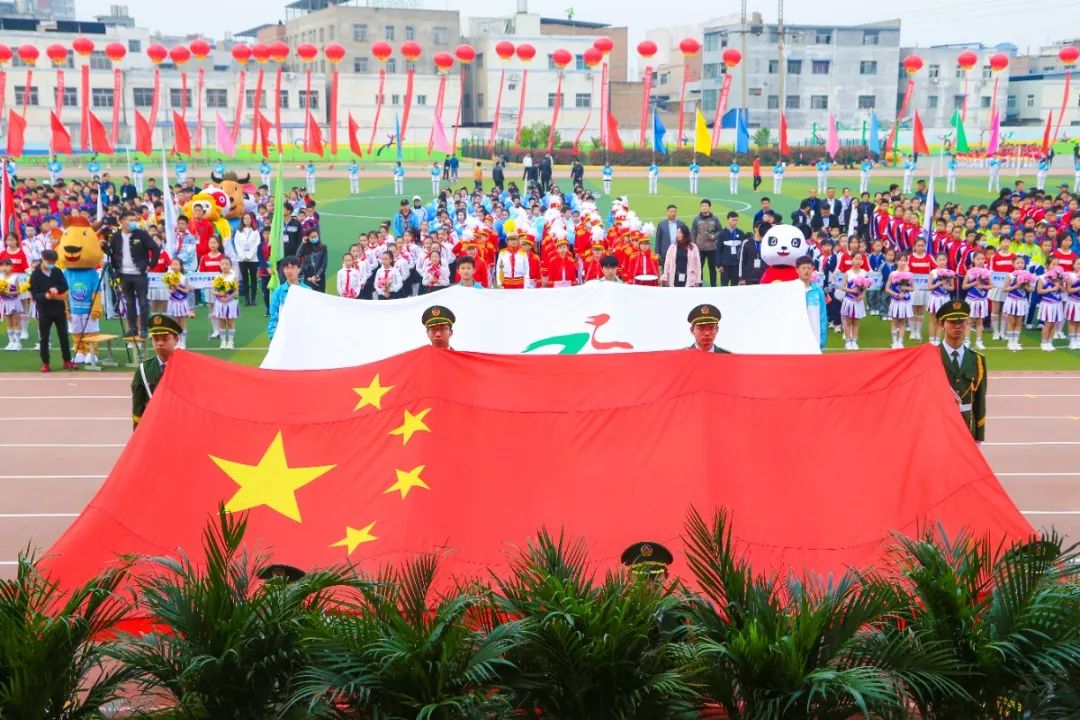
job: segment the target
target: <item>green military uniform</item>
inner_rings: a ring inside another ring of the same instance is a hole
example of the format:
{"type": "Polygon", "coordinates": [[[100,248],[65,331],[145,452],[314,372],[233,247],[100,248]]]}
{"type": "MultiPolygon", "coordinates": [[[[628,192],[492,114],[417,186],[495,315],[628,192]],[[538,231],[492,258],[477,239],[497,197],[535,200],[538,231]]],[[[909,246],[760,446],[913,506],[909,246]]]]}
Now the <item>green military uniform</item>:
{"type": "MultiPolygon", "coordinates": [[[[133,427],[137,427],[155,390],[163,377],[164,369],[164,364],[155,354],[141,363],[136,370],[131,384],[132,398],[132,413],[133,427]]],[[[148,334],[152,336],[156,335],[169,334],[179,337],[182,329],[178,322],[170,316],[155,314],[150,317],[148,334]]]]}
{"type": "MultiPolygon", "coordinates": [[[[718,308],[710,304],[703,304],[692,309],[689,314],[687,319],[691,326],[706,324],[713,324],[718,325],[721,318],[721,313],[718,308]]],[[[714,344],[709,352],[721,354],[731,354],[731,351],[714,344]]],[[[696,349],[696,343],[689,346],[688,349],[696,349]]]]}
{"type": "MultiPolygon", "coordinates": [[[[940,347],[941,357],[949,383],[957,399],[962,416],[974,439],[980,443],[985,437],[987,380],[986,363],[985,357],[970,348],[965,347],[958,367],[951,356],[952,349],[944,341],[940,347]]],[[[964,301],[956,300],[947,303],[940,308],[936,314],[938,321],[943,322],[947,320],[968,320],[970,312],[968,304],[964,301]]]]}

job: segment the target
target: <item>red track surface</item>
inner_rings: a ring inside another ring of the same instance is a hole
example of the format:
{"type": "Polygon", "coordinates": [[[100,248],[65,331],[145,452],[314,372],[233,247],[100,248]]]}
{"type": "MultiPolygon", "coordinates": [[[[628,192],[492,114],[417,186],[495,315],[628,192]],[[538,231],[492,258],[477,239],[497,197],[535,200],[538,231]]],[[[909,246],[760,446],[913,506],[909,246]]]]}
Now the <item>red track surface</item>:
{"type": "MultiPolygon", "coordinates": [[[[0,441],[0,577],[10,577],[20,548],[49,548],[101,486],[131,433],[129,377],[125,374],[56,373],[50,376],[0,373],[0,406],[5,407],[4,431],[0,441]]],[[[982,451],[1015,502],[1037,529],[1053,527],[1080,542],[1080,373],[1021,374],[1005,373],[990,376],[988,435],[982,451]]],[[[874,451],[873,463],[884,462],[905,448],[887,448],[874,451]]],[[[161,448],[162,461],[184,448],[161,448]]],[[[912,423],[919,420],[918,409],[912,407],[912,423]]],[[[872,469],[867,467],[867,483],[872,488],[872,469]]]]}

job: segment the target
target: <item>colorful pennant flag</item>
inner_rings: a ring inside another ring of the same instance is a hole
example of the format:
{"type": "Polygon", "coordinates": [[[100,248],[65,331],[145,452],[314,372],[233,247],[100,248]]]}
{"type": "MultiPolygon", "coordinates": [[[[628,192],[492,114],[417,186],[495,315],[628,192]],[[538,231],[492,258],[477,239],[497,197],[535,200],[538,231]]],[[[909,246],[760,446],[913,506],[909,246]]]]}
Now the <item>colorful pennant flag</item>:
{"type": "Polygon", "coordinates": [[[781,110],[779,121],[779,152],[782,157],[789,156],[790,154],[790,150],[788,142],[788,128],[786,116],[781,110]]]}
{"type": "Polygon", "coordinates": [[[91,148],[94,153],[106,155],[111,155],[114,151],[109,139],[109,134],[102,123],[93,112],[87,112],[88,116],[90,129],[91,148]]]}
{"type": "Polygon", "coordinates": [[[147,118],[137,110],[135,112],[135,148],[137,152],[147,155],[152,154],[152,129],[147,118]]]}
{"type": "Polygon", "coordinates": [[[951,120],[951,124],[955,132],[954,149],[957,152],[965,153],[969,152],[969,146],[960,110],[955,110],[951,120]]]}
{"type": "Polygon", "coordinates": [[[177,153],[190,156],[191,154],[191,143],[190,134],[187,127],[186,122],[181,114],[174,110],[173,115],[174,139],[174,148],[177,153]]]}
{"type": "Polygon", "coordinates": [[[235,155],[236,145],[231,132],[220,112],[216,112],[216,138],[215,147],[218,152],[230,157],[235,155]]]}
{"type": "Polygon", "coordinates": [[[835,118],[833,114],[829,112],[828,119],[828,125],[826,147],[826,151],[834,161],[840,147],[840,142],[835,118]]]}
{"type": "Polygon", "coordinates": [[[359,124],[356,122],[351,113],[348,114],[348,131],[350,150],[357,157],[363,157],[362,148],[358,138],[359,124]]]}
{"type": "Polygon", "coordinates": [[[697,154],[701,154],[707,157],[711,155],[712,148],[711,137],[705,118],[700,108],[696,109],[693,151],[697,154]]]}
{"type": "Polygon", "coordinates": [[[614,115],[609,111],[607,114],[607,131],[608,149],[613,152],[624,152],[624,146],[620,136],[618,123],[614,115]]]}
{"type": "Polygon", "coordinates": [[[60,154],[68,154],[73,153],[70,134],[55,111],[50,112],[51,136],[50,148],[53,153],[60,154]]]}
{"type": "Polygon", "coordinates": [[[663,155],[668,154],[663,140],[666,133],[666,128],[661,121],[659,114],[658,109],[654,107],[653,112],[653,151],[663,155]]]}
{"type": "Polygon", "coordinates": [[[918,155],[928,155],[930,152],[925,136],[923,124],[919,115],[918,111],[914,111],[912,152],[918,155]]]}

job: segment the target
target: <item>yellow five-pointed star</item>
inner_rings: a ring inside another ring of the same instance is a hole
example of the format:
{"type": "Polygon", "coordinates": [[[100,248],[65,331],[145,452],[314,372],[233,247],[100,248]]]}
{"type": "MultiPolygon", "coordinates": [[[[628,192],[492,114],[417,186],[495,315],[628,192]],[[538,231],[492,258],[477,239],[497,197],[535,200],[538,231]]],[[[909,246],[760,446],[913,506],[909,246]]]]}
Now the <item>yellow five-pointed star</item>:
{"type": "Polygon", "coordinates": [[[370,405],[381,411],[381,401],[384,395],[396,386],[380,386],[380,377],[377,373],[367,388],[361,387],[353,388],[354,391],[360,398],[354,410],[355,411],[370,405]]]}
{"type": "Polygon", "coordinates": [[[430,432],[428,426],[424,423],[424,419],[432,408],[427,408],[414,415],[406,409],[404,412],[403,424],[390,432],[390,436],[401,436],[403,441],[403,445],[407,444],[415,432],[421,431],[430,432]]]}
{"type": "Polygon", "coordinates": [[[345,547],[350,556],[360,544],[373,541],[379,538],[372,534],[373,527],[377,523],[373,522],[360,530],[347,526],[346,529],[346,534],[343,539],[331,545],[331,547],[345,547]]]}
{"type": "Polygon", "coordinates": [[[395,483],[384,491],[384,494],[399,491],[402,499],[406,498],[410,490],[414,488],[430,489],[428,485],[421,479],[420,475],[426,467],[422,465],[414,468],[410,471],[406,472],[401,470],[396,470],[396,475],[397,479],[395,483]]]}
{"type": "Polygon", "coordinates": [[[289,467],[285,453],[282,435],[279,431],[257,464],[249,465],[210,456],[211,460],[238,485],[239,489],[226,504],[225,509],[230,512],[237,512],[261,506],[266,506],[297,522],[301,522],[301,516],[295,495],[296,491],[333,469],[334,465],[310,467],[289,467]]]}

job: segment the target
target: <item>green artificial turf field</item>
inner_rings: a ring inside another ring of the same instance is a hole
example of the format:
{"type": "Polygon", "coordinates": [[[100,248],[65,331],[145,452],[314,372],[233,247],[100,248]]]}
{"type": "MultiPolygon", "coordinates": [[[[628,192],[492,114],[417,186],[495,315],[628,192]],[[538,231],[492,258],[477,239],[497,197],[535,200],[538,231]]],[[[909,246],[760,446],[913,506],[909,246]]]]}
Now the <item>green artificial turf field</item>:
{"type": "MultiPolygon", "coordinates": [[[[741,226],[746,230],[763,194],[773,198],[773,206],[786,218],[816,181],[812,174],[800,177],[788,174],[779,198],[771,192],[752,193],[749,175],[741,179],[739,195],[729,195],[727,177],[701,177],[698,196],[690,196],[685,169],[664,167],[657,195],[647,195],[646,177],[621,178],[616,167],[612,194],[628,196],[631,207],[644,222],[662,218],[669,202],[679,206],[679,217],[689,222],[697,212],[700,198],[712,199],[714,212],[723,217],[729,210],[748,211],[741,226]]],[[[316,196],[322,219],[322,237],[328,248],[330,260],[328,271],[331,292],[342,254],[360,232],[375,228],[397,210],[399,198],[393,194],[388,165],[384,179],[362,178],[362,195],[349,197],[347,179],[319,179],[316,196]]],[[[260,364],[268,344],[263,307],[243,308],[237,324],[236,350],[218,351],[216,340],[210,341],[205,309],[189,325],[188,347],[250,366],[260,364]]],[[[1040,351],[1036,331],[1027,331],[1022,340],[1026,350],[1018,353],[1006,351],[1003,342],[987,341],[989,363],[992,370],[1080,370],[1080,353],[1059,347],[1053,354],[1040,351]]],[[[938,201],[950,200],[968,204],[988,201],[985,175],[958,178],[956,195],[938,195],[938,201]]],[[[887,348],[891,342],[888,322],[872,317],[863,321],[860,343],[862,349],[887,348]]],[[[6,371],[36,371],[40,365],[36,352],[26,349],[21,352],[0,352],[0,368],[6,371]]],[[[405,187],[406,195],[430,196],[432,186],[422,167],[410,168],[405,187]]],[[[900,182],[900,173],[875,171],[870,189],[884,189],[892,182],[900,182]]],[[[830,184],[840,188],[850,185],[857,192],[858,176],[832,176],[830,184]]],[[[601,188],[598,170],[587,174],[585,183],[599,195],[601,188]]],[[[830,333],[828,350],[844,351],[841,335],[830,333]]],[[[569,188],[568,168],[558,168],[556,181],[569,188]]],[[[104,321],[102,332],[119,334],[118,321],[104,321]]],[[[1073,179],[1060,175],[1049,178],[1048,188],[1073,179]]],[[[606,213],[611,199],[598,195],[600,209],[606,213]]],[[[771,190],[772,181],[767,171],[760,190],[771,190]]],[[[1012,184],[1013,173],[1002,173],[1002,184],[1012,184]]],[[[302,185],[301,177],[289,178],[287,185],[302,185]]],[[[1033,186],[1034,174],[1019,176],[1033,186]]],[[[60,363],[54,347],[53,367],[60,363]]],[[[507,177],[517,177],[511,170],[507,177]]]]}

